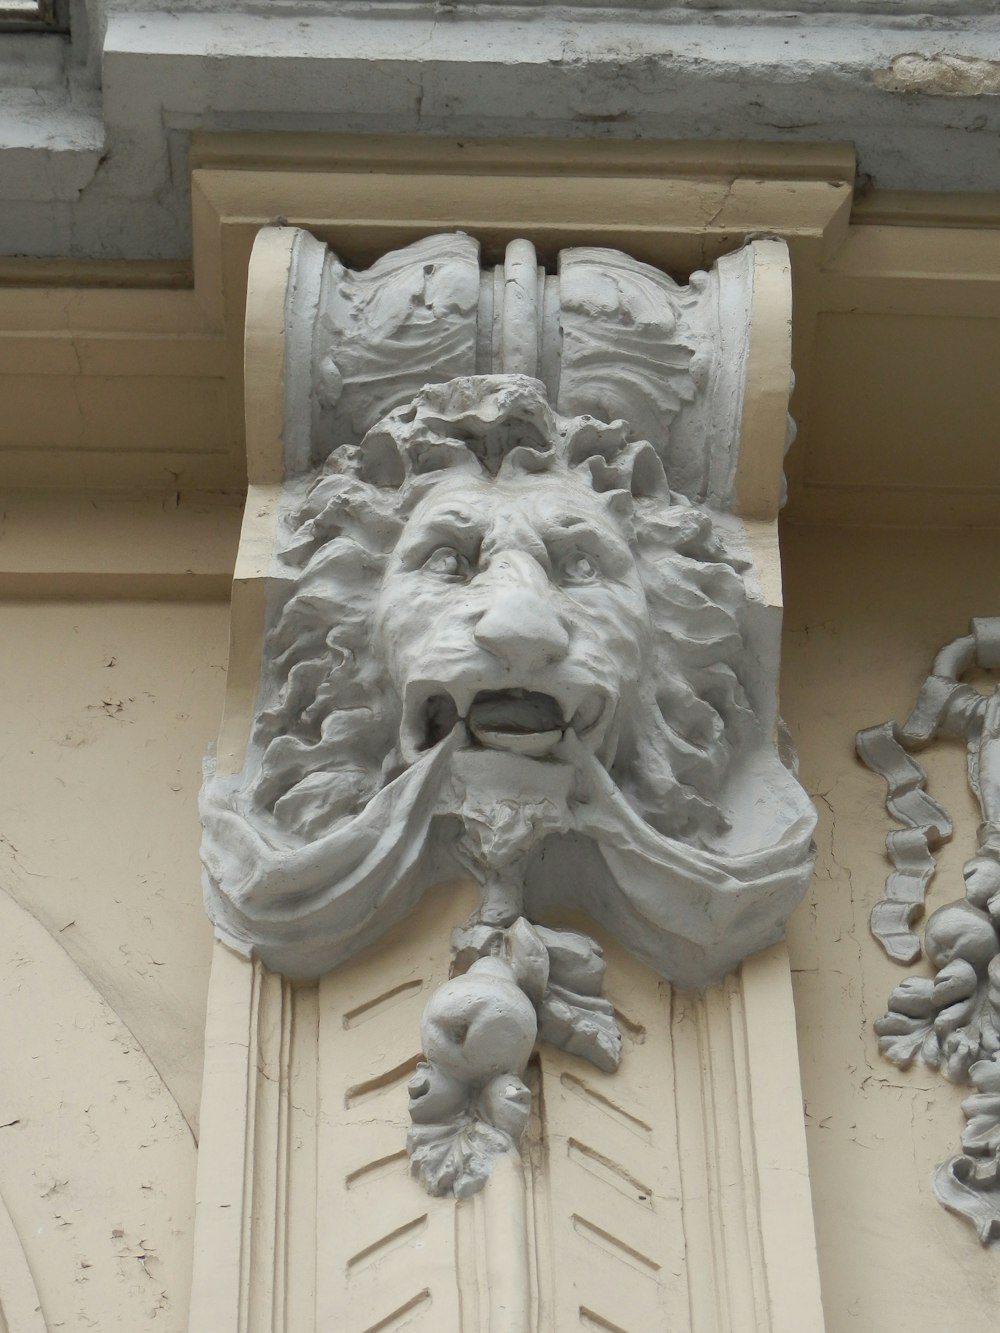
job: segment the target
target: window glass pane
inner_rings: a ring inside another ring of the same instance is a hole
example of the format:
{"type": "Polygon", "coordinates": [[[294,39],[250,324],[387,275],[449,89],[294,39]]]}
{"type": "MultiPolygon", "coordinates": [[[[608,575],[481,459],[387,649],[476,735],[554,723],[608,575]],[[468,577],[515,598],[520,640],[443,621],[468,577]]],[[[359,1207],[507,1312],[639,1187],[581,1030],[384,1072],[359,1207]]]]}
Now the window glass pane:
{"type": "Polygon", "coordinates": [[[50,29],[66,27],[64,5],[55,0],[0,0],[0,27],[9,28],[23,28],[50,29]]]}

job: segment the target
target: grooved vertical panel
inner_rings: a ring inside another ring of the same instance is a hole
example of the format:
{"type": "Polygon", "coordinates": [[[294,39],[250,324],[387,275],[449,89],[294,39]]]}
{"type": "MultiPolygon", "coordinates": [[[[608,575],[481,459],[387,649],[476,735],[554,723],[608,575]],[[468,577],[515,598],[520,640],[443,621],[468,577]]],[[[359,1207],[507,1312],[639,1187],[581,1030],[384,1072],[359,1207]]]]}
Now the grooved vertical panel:
{"type": "Polygon", "coordinates": [[[452,1199],[432,1199],[409,1174],[405,1145],[408,1120],[407,1083],[420,1057],[420,1019],[430,991],[448,977],[450,929],[466,920],[476,901],[468,891],[452,886],[429,895],[411,917],[372,948],[321,981],[318,994],[320,1119],[318,1144],[317,1327],[345,1333],[380,1333],[397,1328],[469,1331],[482,1327],[466,1293],[462,1300],[456,1262],[456,1205],[452,1199]]]}
{"type": "MultiPolygon", "coordinates": [[[[445,885],[377,945],[312,987],[298,987],[218,947],[218,984],[232,1003],[215,1045],[221,1050],[248,1040],[246,1065],[220,1064],[208,1101],[246,1110],[225,1120],[226,1133],[239,1135],[224,1164],[233,1189],[206,1169],[201,1196],[217,1227],[227,1218],[226,1261],[240,1267],[238,1333],[421,1333],[719,1333],[820,1333],[822,1323],[804,1156],[786,954],[780,946],[757,956],[720,986],[700,995],[676,991],[597,931],[608,961],[606,993],[615,1005],[624,1039],[622,1066],[611,1076],[543,1044],[528,1070],[534,1105],[520,1156],[501,1159],[483,1193],[461,1202],[429,1197],[409,1173],[406,1152],[408,1078],[418,1061],[422,1007],[449,971],[451,928],[467,919],[477,900],[469,885],[445,885]]],[[[221,1333],[203,1321],[191,1323],[192,1333],[221,1333]]],[[[204,1122],[215,1144],[223,1121],[204,1122]]],[[[210,1309],[208,1287],[192,1309],[210,1309]]]]}
{"type": "Polygon", "coordinates": [[[318,995],[316,986],[294,988],[287,1070],[286,1140],[283,1146],[286,1208],[283,1220],[284,1261],[281,1272],[284,1323],[275,1325],[284,1333],[313,1333],[316,1328],[316,1237],[318,1233],[316,1200],[317,1150],[318,995]]]}
{"type": "Polygon", "coordinates": [[[687,1269],[674,1102],[670,988],[651,972],[632,963],[612,942],[605,942],[609,966],[606,991],[618,1010],[625,1043],[621,1067],[614,1075],[603,1074],[583,1061],[543,1046],[540,1051],[542,1119],[544,1127],[544,1188],[548,1196],[548,1235],[538,1237],[549,1253],[540,1271],[551,1289],[551,1306],[542,1327],[561,1333],[578,1328],[640,1333],[687,1328],[687,1269]]]}

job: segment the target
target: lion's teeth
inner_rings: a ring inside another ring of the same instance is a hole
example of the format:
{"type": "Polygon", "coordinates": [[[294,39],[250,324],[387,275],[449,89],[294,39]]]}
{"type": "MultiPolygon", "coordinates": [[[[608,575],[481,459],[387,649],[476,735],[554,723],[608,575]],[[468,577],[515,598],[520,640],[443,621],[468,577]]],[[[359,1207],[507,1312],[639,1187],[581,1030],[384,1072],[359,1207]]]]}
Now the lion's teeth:
{"type": "Polygon", "coordinates": [[[448,690],[454,702],[457,711],[458,717],[464,720],[467,718],[475,693],[474,689],[458,684],[452,684],[448,686],[448,690]]]}
{"type": "Polygon", "coordinates": [[[595,693],[584,700],[575,713],[572,720],[573,729],[579,734],[590,729],[599,719],[603,710],[603,699],[599,694],[595,693]]]}

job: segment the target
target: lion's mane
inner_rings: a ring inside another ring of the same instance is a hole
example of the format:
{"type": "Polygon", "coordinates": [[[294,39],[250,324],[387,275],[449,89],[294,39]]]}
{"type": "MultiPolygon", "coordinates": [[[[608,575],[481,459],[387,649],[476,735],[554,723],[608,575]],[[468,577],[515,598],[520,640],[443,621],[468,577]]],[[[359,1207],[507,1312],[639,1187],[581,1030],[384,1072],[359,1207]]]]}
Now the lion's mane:
{"type": "Polygon", "coordinates": [[[450,468],[461,467],[494,477],[502,465],[526,472],[574,471],[601,493],[635,554],[653,629],[648,672],[639,685],[638,715],[627,720],[610,774],[630,802],[654,828],[669,837],[709,844],[727,828],[717,797],[753,719],[737,672],[744,647],[741,620],[747,597],[739,561],[724,552],[708,512],[671,491],[658,453],[651,443],[630,441],[627,423],[560,417],[549,408],[538,380],[507,376],[470,378],[425,388],[408,406],[393,411],[356,446],[337,448],[315,476],[300,507],[291,515],[282,559],[292,590],[277,614],[265,648],[265,690],[250,751],[258,760],[244,795],[257,821],[275,822],[283,836],[308,841],[353,815],[402,769],[397,747],[401,701],[372,647],[374,605],[386,562],[414,507],[450,468]]]}

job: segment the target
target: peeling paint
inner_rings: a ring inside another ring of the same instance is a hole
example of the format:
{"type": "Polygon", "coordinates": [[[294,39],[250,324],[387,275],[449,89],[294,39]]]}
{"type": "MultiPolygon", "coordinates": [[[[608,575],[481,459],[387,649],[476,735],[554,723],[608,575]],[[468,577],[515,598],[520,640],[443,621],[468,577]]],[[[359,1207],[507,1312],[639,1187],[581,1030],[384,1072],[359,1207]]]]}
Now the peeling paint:
{"type": "Polygon", "coordinates": [[[991,96],[1000,95],[1000,61],[960,55],[906,53],[894,57],[888,67],[874,71],[873,82],[886,91],[906,94],[919,93],[930,96],[955,97],[991,96]]]}

